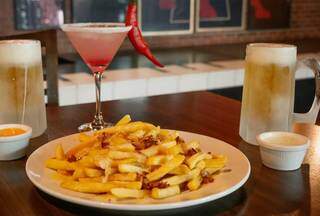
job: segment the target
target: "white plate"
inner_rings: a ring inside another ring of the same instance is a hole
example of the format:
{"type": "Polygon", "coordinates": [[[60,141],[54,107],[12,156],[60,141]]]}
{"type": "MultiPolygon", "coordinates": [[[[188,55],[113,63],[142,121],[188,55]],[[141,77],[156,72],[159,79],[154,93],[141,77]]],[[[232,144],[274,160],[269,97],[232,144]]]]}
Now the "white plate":
{"type": "Polygon", "coordinates": [[[187,141],[196,140],[200,141],[201,149],[206,152],[211,152],[215,154],[222,154],[228,156],[228,161],[226,169],[231,169],[231,172],[222,173],[215,177],[214,182],[202,186],[199,190],[190,192],[186,191],[179,195],[165,199],[157,200],[150,198],[141,199],[123,200],[116,203],[108,203],[94,200],[93,195],[75,192],[61,188],[57,180],[52,179],[52,170],[45,168],[45,160],[53,156],[56,145],[60,142],[65,150],[78,143],[78,135],[75,134],[54,140],[42,146],[32,153],[28,159],[26,165],[26,171],[27,175],[33,184],[41,190],[57,198],[74,203],[86,206],[101,208],[105,209],[139,211],[161,210],[188,207],[208,202],[225,196],[233,192],[242,186],[248,179],[250,172],[250,163],[244,154],[234,147],[220,140],[210,137],[198,134],[180,131],[180,136],[187,141]]]}

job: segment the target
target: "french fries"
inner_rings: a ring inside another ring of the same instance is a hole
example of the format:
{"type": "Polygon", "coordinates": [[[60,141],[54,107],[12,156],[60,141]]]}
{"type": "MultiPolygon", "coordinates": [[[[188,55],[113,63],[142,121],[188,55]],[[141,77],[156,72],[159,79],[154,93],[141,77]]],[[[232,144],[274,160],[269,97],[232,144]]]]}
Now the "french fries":
{"type": "Polygon", "coordinates": [[[143,173],[145,170],[141,167],[135,165],[129,164],[119,164],[118,169],[120,173],[143,173]]]}
{"type": "Polygon", "coordinates": [[[65,157],[64,151],[61,144],[58,144],[56,148],[55,154],[55,158],[59,160],[63,160],[65,157]]]}
{"type": "Polygon", "coordinates": [[[157,180],[161,178],[167,174],[172,170],[177,167],[181,164],[182,164],[185,158],[183,155],[177,155],[172,158],[172,159],[168,161],[163,165],[154,171],[146,175],[146,176],[149,181],[153,181],[157,180]]]}
{"type": "Polygon", "coordinates": [[[76,168],[76,163],[72,162],[65,161],[56,159],[48,159],[46,162],[46,167],[49,168],[57,170],[63,170],[74,171],[76,168]]]}
{"type": "Polygon", "coordinates": [[[110,174],[109,179],[111,181],[135,181],[137,178],[137,173],[116,173],[111,175],[110,174]]]}
{"type": "Polygon", "coordinates": [[[152,124],[138,121],[132,121],[130,115],[126,115],[117,122],[115,126],[98,131],[92,134],[84,133],[79,134],[79,144],[65,152],[61,144],[57,145],[52,158],[47,159],[45,166],[48,168],[56,171],[53,176],[54,179],[59,181],[62,188],[78,192],[95,194],[94,200],[105,202],[114,202],[119,199],[141,199],[145,197],[150,197],[156,199],[161,199],[179,194],[186,190],[192,191],[197,190],[205,183],[211,182],[213,176],[217,174],[219,170],[226,166],[227,160],[225,156],[202,152],[198,141],[186,142],[180,138],[178,132],[166,130],[152,124]]]}
{"type": "Polygon", "coordinates": [[[156,199],[160,199],[176,195],[180,193],[180,189],[179,186],[170,186],[172,187],[168,187],[163,189],[155,188],[153,188],[151,192],[151,197],[156,199]]]}
{"type": "Polygon", "coordinates": [[[119,188],[114,188],[112,189],[111,190],[111,194],[112,194],[118,198],[143,198],[144,196],[144,191],[142,190],[135,189],[119,188]]]}
{"type": "Polygon", "coordinates": [[[131,120],[130,114],[129,116],[128,114],[126,115],[119,120],[116,124],[116,126],[124,125],[128,124],[131,120]]]}

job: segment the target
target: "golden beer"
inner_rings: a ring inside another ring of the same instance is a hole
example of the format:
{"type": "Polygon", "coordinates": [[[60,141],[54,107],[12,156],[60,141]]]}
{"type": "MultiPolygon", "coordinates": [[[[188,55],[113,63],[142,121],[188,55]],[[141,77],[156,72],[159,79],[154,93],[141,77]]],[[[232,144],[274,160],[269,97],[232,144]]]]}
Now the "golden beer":
{"type": "Polygon", "coordinates": [[[246,56],[246,61],[245,74],[241,113],[240,128],[240,136],[246,141],[253,144],[256,144],[256,135],[266,131],[285,131],[290,130],[292,123],[292,118],[294,98],[295,78],[296,56],[296,47],[294,46],[281,44],[251,44],[247,47],[246,56]]]}
{"type": "Polygon", "coordinates": [[[41,47],[39,41],[25,40],[8,40],[4,41],[0,41],[0,120],[0,124],[11,123],[19,123],[31,126],[33,130],[33,137],[41,135],[47,127],[44,97],[44,93],[43,76],[41,58],[41,47]]]}

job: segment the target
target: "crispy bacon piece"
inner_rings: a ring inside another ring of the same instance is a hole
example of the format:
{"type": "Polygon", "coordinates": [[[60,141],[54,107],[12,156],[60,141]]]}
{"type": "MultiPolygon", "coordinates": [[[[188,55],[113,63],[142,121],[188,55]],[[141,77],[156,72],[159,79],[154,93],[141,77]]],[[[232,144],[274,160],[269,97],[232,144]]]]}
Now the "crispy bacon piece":
{"type": "Polygon", "coordinates": [[[177,136],[175,140],[176,140],[177,144],[181,144],[186,142],[179,136],[177,136]]]}
{"type": "Polygon", "coordinates": [[[101,144],[101,148],[106,148],[111,144],[106,140],[104,141],[102,141],[101,144]]]}
{"type": "Polygon", "coordinates": [[[104,132],[98,136],[97,139],[99,140],[101,147],[102,148],[106,148],[110,143],[109,144],[108,140],[111,136],[111,134],[108,134],[104,132]]]}
{"type": "Polygon", "coordinates": [[[187,191],[188,189],[188,185],[187,187],[188,182],[184,182],[179,185],[180,186],[180,190],[183,191],[187,191]]]}
{"type": "Polygon", "coordinates": [[[210,183],[214,181],[214,178],[211,176],[204,176],[202,182],[203,184],[207,184],[210,183]]]}
{"type": "Polygon", "coordinates": [[[75,162],[77,160],[75,156],[76,155],[69,155],[71,156],[67,157],[67,161],[70,162],[75,162]]]}
{"type": "Polygon", "coordinates": [[[169,187],[169,184],[168,184],[164,182],[158,181],[154,181],[156,182],[143,182],[142,187],[144,189],[148,190],[152,190],[154,188],[161,188],[159,189],[169,187]]]}
{"type": "Polygon", "coordinates": [[[192,148],[193,149],[189,149],[186,153],[185,155],[188,157],[190,157],[197,153],[198,151],[196,149],[192,148]]]}
{"type": "Polygon", "coordinates": [[[149,136],[145,137],[141,138],[143,139],[132,141],[133,145],[135,145],[136,149],[138,150],[142,150],[147,148],[153,145],[159,144],[158,143],[158,139],[151,136],[149,136]]]}

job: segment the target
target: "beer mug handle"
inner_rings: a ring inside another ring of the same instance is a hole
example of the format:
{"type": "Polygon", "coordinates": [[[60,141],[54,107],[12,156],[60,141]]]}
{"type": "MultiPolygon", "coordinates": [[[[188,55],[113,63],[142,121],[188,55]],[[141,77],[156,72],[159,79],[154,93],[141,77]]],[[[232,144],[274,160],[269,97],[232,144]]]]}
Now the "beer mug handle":
{"type": "Polygon", "coordinates": [[[316,59],[312,58],[304,61],[304,64],[310,68],[314,72],[315,76],[315,95],[313,103],[310,109],[307,113],[293,113],[293,122],[309,123],[314,124],[316,121],[317,117],[320,107],[320,66],[316,59]]]}

